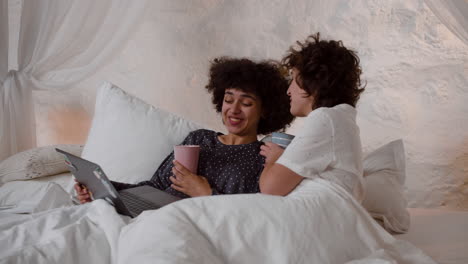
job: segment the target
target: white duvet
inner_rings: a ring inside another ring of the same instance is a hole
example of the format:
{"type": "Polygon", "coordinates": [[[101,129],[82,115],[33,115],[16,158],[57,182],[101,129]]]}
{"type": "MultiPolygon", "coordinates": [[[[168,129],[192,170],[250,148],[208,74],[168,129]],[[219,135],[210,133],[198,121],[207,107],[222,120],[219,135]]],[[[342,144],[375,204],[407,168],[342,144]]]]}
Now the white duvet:
{"type": "Polygon", "coordinates": [[[429,257],[407,242],[395,239],[378,225],[358,203],[341,188],[323,180],[305,180],[288,197],[281,197],[258,194],[217,196],[182,200],[157,210],[145,212],[133,220],[118,215],[112,207],[103,201],[96,201],[87,205],[62,208],[31,215],[17,215],[0,213],[0,263],[7,263],[434,263],[429,257]]]}
{"type": "Polygon", "coordinates": [[[125,217],[118,215],[113,208],[104,201],[100,200],[87,205],[62,208],[35,214],[27,214],[21,215],[4,213],[0,213],[0,263],[112,263],[116,262],[118,239],[121,230],[127,222],[125,217]]]}

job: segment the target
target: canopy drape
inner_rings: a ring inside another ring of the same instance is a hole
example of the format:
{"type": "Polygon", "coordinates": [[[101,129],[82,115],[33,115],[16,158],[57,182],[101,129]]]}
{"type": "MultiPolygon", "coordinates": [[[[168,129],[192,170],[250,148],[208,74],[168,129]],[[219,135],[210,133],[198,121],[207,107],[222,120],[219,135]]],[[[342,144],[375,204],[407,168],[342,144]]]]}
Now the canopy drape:
{"type": "MultiPolygon", "coordinates": [[[[64,90],[73,88],[75,84],[85,79],[116,55],[135,28],[145,9],[146,0],[98,0],[43,0],[39,1],[23,1],[20,26],[18,49],[18,70],[5,70],[3,57],[0,63],[0,80],[2,84],[0,92],[0,120],[1,124],[0,137],[0,160],[18,152],[36,146],[36,134],[33,102],[32,95],[32,90],[51,90],[59,92],[64,90]]],[[[8,0],[2,0],[2,10],[0,36],[2,44],[8,34],[8,25],[4,26],[4,21],[8,21],[8,16],[3,13],[8,11],[8,0]]],[[[9,49],[2,46],[0,56],[6,56],[2,53],[9,49]]]]}
{"type": "Polygon", "coordinates": [[[459,38],[468,46],[468,1],[464,0],[425,0],[426,3],[431,10],[451,32],[455,34],[459,38]]]}

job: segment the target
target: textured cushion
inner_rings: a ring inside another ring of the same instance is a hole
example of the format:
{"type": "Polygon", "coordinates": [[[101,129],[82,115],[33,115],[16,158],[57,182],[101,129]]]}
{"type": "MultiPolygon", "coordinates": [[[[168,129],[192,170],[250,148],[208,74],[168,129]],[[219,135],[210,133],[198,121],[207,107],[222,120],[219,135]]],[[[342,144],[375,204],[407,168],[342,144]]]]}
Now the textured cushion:
{"type": "Polygon", "coordinates": [[[27,180],[35,178],[53,175],[68,171],[68,168],[64,162],[63,155],[56,152],[55,148],[59,148],[78,156],[80,156],[83,148],[83,146],[77,145],[54,145],[50,146],[40,147],[18,153],[8,158],[0,163],[0,184],[15,180],[27,180]]]}
{"type": "Polygon", "coordinates": [[[410,225],[410,217],[406,208],[407,204],[403,190],[406,175],[405,170],[405,152],[402,140],[395,140],[379,148],[366,156],[363,163],[366,194],[362,204],[374,218],[380,221],[386,230],[398,233],[403,233],[407,231],[410,225]]]}
{"type": "Polygon", "coordinates": [[[144,180],[149,180],[164,159],[172,150],[174,145],[180,144],[190,131],[201,128],[201,126],[148,104],[141,100],[127,93],[113,84],[105,82],[100,88],[97,94],[95,112],[88,138],[81,156],[100,165],[111,180],[129,183],[134,183],[144,180]]]}

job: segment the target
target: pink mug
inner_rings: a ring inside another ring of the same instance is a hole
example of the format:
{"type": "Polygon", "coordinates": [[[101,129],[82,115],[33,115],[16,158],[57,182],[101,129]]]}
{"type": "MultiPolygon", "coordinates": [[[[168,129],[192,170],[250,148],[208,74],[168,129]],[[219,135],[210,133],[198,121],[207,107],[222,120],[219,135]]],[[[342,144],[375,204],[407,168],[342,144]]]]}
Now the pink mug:
{"type": "Polygon", "coordinates": [[[175,160],[176,160],[193,173],[195,174],[197,173],[198,163],[199,158],[200,146],[198,145],[177,145],[179,146],[174,146],[174,150],[175,160]]]}

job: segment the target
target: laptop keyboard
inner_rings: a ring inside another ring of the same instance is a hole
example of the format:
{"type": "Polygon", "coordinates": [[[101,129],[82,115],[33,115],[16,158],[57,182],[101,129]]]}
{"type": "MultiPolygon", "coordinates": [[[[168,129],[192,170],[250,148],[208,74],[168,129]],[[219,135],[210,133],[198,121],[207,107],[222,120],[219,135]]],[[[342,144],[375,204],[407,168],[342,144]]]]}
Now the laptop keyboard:
{"type": "Polygon", "coordinates": [[[146,210],[158,209],[160,207],[155,204],[150,202],[149,202],[138,196],[134,194],[128,192],[122,191],[123,192],[119,192],[119,194],[125,205],[130,211],[134,216],[136,216],[146,210]]]}

